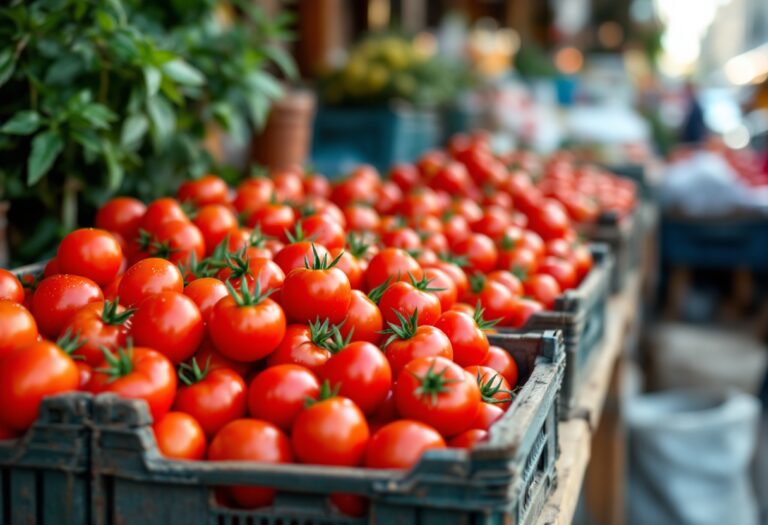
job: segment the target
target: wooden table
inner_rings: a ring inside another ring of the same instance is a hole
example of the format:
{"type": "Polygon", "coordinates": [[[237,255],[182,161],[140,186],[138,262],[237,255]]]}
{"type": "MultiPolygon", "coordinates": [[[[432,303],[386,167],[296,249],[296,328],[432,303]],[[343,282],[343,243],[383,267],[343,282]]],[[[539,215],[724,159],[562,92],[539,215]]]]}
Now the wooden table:
{"type": "Polygon", "coordinates": [[[547,502],[538,521],[539,525],[571,524],[583,485],[585,489],[590,515],[597,525],[617,525],[623,523],[624,438],[619,399],[623,362],[623,351],[628,335],[636,321],[640,302],[641,279],[638,272],[628,277],[624,292],[609,299],[606,333],[602,349],[587,364],[588,373],[576,394],[574,418],[560,424],[559,431],[561,453],[557,464],[558,474],[558,486],[547,502]]]}

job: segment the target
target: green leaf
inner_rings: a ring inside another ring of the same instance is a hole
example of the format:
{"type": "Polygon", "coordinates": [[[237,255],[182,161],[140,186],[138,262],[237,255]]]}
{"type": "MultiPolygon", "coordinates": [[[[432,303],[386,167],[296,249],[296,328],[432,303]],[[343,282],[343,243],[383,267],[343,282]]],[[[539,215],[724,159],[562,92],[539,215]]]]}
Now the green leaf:
{"type": "Polygon", "coordinates": [[[280,98],[283,93],[282,87],[276,79],[266,72],[257,70],[248,74],[246,81],[252,89],[259,91],[268,98],[275,99],[280,98]]]}
{"type": "Polygon", "coordinates": [[[204,84],[205,79],[201,72],[183,60],[178,59],[172,60],[162,65],[162,70],[165,75],[179,84],[193,86],[199,86],[204,84]]]}
{"type": "Polygon", "coordinates": [[[28,167],[27,184],[30,186],[38,182],[51,168],[54,162],[63,149],[64,143],[60,134],[54,130],[48,130],[35,136],[32,142],[31,154],[28,160],[28,167]]]}
{"type": "Polygon", "coordinates": [[[152,97],[157,94],[162,79],[162,75],[160,71],[156,67],[152,66],[145,66],[143,69],[144,79],[148,97],[152,97]]]}
{"type": "Polygon", "coordinates": [[[84,148],[86,154],[92,158],[98,156],[102,153],[101,140],[96,131],[90,127],[86,129],[79,129],[71,130],[70,134],[74,140],[84,148]]]}
{"type": "Polygon", "coordinates": [[[103,143],[103,150],[105,159],[107,164],[108,188],[110,191],[114,191],[118,189],[122,183],[124,174],[123,168],[118,161],[116,153],[113,144],[109,141],[105,140],[103,143]]]}
{"type": "Polygon", "coordinates": [[[96,20],[99,26],[102,30],[106,32],[110,32],[114,31],[117,25],[117,21],[112,17],[112,15],[103,10],[99,10],[96,14],[96,20]]]}
{"type": "Polygon", "coordinates": [[[79,115],[86,120],[89,124],[98,129],[105,129],[109,128],[109,123],[115,120],[117,117],[110,109],[103,105],[98,103],[90,103],[83,108],[79,115]]]}
{"type": "Polygon", "coordinates": [[[0,51],[0,86],[6,83],[13,73],[16,65],[15,58],[12,51],[11,46],[6,46],[6,50],[0,51]]]}
{"type": "Polygon", "coordinates": [[[266,123],[269,111],[270,103],[269,99],[261,93],[252,93],[247,95],[246,102],[248,106],[250,117],[254,125],[257,129],[261,129],[266,123]]]}
{"type": "Polygon", "coordinates": [[[45,76],[45,84],[66,85],[71,84],[74,79],[82,70],[82,62],[79,55],[69,53],[62,56],[51,65],[48,69],[45,76]]]}
{"type": "Polygon", "coordinates": [[[120,142],[121,146],[132,149],[136,149],[149,128],[149,122],[145,115],[141,114],[132,114],[125,121],[122,128],[120,142]]]}
{"type": "Polygon", "coordinates": [[[156,96],[147,99],[147,109],[152,125],[153,136],[156,146],[166,143],[175,129],[176,125],[176,116],[171,105],[161,96],[156,96]]]}
{"type": "Polygon", "coordinates": [[[289,79],[294,79],[298,77],[298,71],[295,63],[291,55],[286,50],[281,47],[275,46],[267,46],[262,50],[269,59],[275,63],[285,76],[289,79]]]}
{"type": "Polygon", "coordinates": [[[26,135],[34,133],[39,127],[42,121],[41,117],[36,111],[28,110],[18,112],[0,128],[1,132],[9,134],[22,135],[26,135]]]}

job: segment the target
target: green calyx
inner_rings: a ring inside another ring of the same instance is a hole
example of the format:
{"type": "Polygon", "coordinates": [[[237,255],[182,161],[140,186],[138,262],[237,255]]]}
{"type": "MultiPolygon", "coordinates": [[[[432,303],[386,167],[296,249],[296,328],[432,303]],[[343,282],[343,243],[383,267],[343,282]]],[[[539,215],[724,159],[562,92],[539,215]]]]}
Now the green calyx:
{"type": "Polygon", "coordinates": [[[490,378],[488,379],[478,370],[476,378],[482,399],[484,402],[494,404],[505,404],[511,402],[515,394],[513,391],[502,389],[503,379],[499,374],[495,374],[490,378]],[[494,397],[500,393],[507,394],[510,398],[502,399],[497,399],[494,397]]]}
{"type": "Polygon", "coordinates": [[[341,385],[340,383],[332,387],[328,380],[324,380],[321,385],[319,393],[317,399],[306,397],[304,403],[305,408],[309,408],[319,402],[327,400],[338,396],[341,385]]]}
{"type": "Polygon", "coordinates": [[[473,318],[476,324],[481,330],[485,331],[491,329],[501,321],[501,318],[490,320],[485,320],[484,317],[485,308],[483,308],[481,302],[478,300],[476,304],[475,309],[473,314],[473,318]]]}
{"type": "Polygon", "coordinates": [[[439,395],[450,391],[452,385],[461,381],[460,379],[452,379],[445,377],[448,370],[447,367],[439,372],[434,371],[435,360],[433,360],[425,374],[421,376],[411,372],[412,377],[418,380],[420,384],[413,393],[418,397],[430,397],[430,402],[433,406],[437,404],[439,395]]]}
{"type": "Polygon", "coordinates": [[[308,240],[304,233],[301,221],[298,221],[295,226],[293,232],[292,232],[285,228],[285,235],[288,240],[291,244],[308,240]]]}
{"type": "Polygon", "coordinates": [[[124,348],[117,348],[112,352],[107,348],[102,346],[101,350],[107,363],[106,367],[94,369],[95,371],[110,376],[109,381],[110,383],[133,372],[134,367],[133,362],[133,350],[132,341],[128,340],[124,348]]]}
{"type": "Polygon", "coordinates": [[[327,318],[321,321],[318,316],[314,322],[309,322],[308,324],[310,332],[310,340],[315,345],[327,349],[328,340],[333,336],[333,327],[327,318]]]}
{"type": "Polygon", "coordinates": [[[483,274],[478,272],[471,275],[469,277],[470,290],[475,294],[479,294],[484,288],[486,284],[486,278],[483,274]]]}
{"type": "Polygon", "coordinates": [[[350,330],[346,337],[342,336],[340,328],[343,324],[343,323],[333,326],[331,330],[331,336],[326,341],[325,346],[333,355],[339,352],[349,345],[354,331],[354,328],[350,330]]]}
{"type": "Polygon", "coordinates": [[[522,268],[518,266],[515,266],[509,271],[522,282],[523,282],[527,281],[528,277],[528,273],[522,268]]]}
{"type": "Polygon", "coordinates": [[[118,297],[113,301],[105,301],[102,311],[101,316],[102,321],[106,324],[114,326],[121,325],[123,324],[135,313],[136,309],[131,308],[118,313],[119,299],[118,297]]]}
{"type": "Polygon", "coordinates": [[[256,280],[255,288],[253,292],[250,291],[245,277],[243,275],[240,282],[240,292],[236,291],[228,279],[225,284],[230,294],[233,298],[238,307],[243,307],[256,306],[266,299],[276,291],[275,289],[268,290],[262,293],[260,283],[256,280]]]}
{"type": "Polygon", "coordinates": [[[467,267],[469,263],[466,257],[453,254],[449,252],[443,252],[438,254],[438,258],[444,261],[449,262],[455,264],[461,268],[467,267]]]}
{"type": "Polygon", "coordinates": [[[509,235],[505,234],[501,241],[500,245],[503,250],[510,250],[514,249],[517,244],[516,240],[511,238],[509,235]]]}
{"type": "Polygon", "coordinates": [[[384,292],[389,286],[393,276],[389,275],[383,283],[376,287],[371,290],[368,294],[369,299],[371,299],[374,303],[378,305],[384,292]]]}
{"type": "Polygon", "coordinates": [[[313,261],[311,266],[305,257],[305,268],[313,270],[328,270],[334,267],[339,261],[344,252],[340,252],[334,259],[329,262],[328,258],[328,254],[324,254],[321,260],[315,245],[312,243],[313,261]]]}
{"type": "Polygon", "coordinates": [[[357,234],[349,232],[346,239],[347,243],[347,251],[356,258],[360,259],[368,252],[370,245],[364,241],[364,235],[357,234]]]}
{"type": "Polygon", "coordinates": [[[243,279],[247,277],[253,277],[249,264],[250,262],[249,258],[245,255],[245,250],[242,250],[236,254],[228,254],[225,259],[225,267],[231,271],[229,278],[231,280],[243,279]]]}
{"type": "Polygon", "coordinates": [[[63,351],[74,359],[81,357],[72,355],[75,351],[82,347],[87,341],[86,339],[80,339],[80,332],[73,333],[71,328],[68,328],[60,338],[56,340],[56,345],[63,351]]]}
{"type": "Polygon", "coordinates": [[[179,379],[187,386],[193,385],[203,380],[207,377],[210,368],[211,356],[208,356],[204,367],[201,369],[198,364],[197,360],[194,356],[190,363],[183,363],[179,366],[178,375],[179,379]]]}
{"type": "Polygon", "coordinates": [[[425,274],[420,280],[416,280],[416,279],[409,271],[408,276],[411,283],[415,288],[421,291],[428,292],[437,292],[444,291],[446,288],[439,288],[429,287],[429,283],[433,281],[433,279],[428,279],[425,274]]]}
{"type": "Polygon", "coordinates": [[[388,328],[379,332],[384,335],[390,334],[388,338],[385,342],[382,348],[386,348],[390,343],[396,339],[405,340],[412,338],[415,335],[418,328],[418,309],[414,309],[413,314],[407,318],[397,310],[393,309],[393,311],[398,318],[399,324],[390,322],[388,323],[388,328]]]}

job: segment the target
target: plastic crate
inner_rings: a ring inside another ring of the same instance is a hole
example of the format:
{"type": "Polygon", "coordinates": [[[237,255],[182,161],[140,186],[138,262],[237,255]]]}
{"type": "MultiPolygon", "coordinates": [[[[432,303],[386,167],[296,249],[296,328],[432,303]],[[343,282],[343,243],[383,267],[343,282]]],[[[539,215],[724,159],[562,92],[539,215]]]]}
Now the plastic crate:
{"type": "Polygon", "coordinates": [[[594,262],[593,268],[576,289],[568,290],[557,298],[553,309],[534,314],[522,328],[514,330],[500,329],[499,333],[522,333],[534,331],[562,330],[565,352],[565,373],[560,400],[560,419],[568,419],[573,408],[575,391],[584,375],[583,371],[592,355],[602,346],[606,325],[606,310],[613,260],[609,248],[603,244],[590,244],[594,262]]]}
{"type": "Polygon", "coordinates": [[[20,439],[0,441],[0,523],[10,525],[29,525],[40,524],[79,525],[90,523],[90,442],[88,422],[91,414],[92,395],[84,393],[70,393],[44,399],[41,405],[39,416],[32,427],[20,439]]]}
{"type": "Polygon", "coordinates": [[[533,523],[556,483],[557,431],[557,399],[563,375],[563,344],[557,333],[504,336],[502,343],[523,365],[522,369],[529,374],[515,401],[500,421],[492,427],[490,441],[469,451],[458,449],[430,450],[414,468],[407,472],[305,465],[276,465],[241,462],[202,462],[169,460],[160,456],[150,426],[151,420],[145,403],[104,395],[95,398],[92,466],[94,475],[94,525],[122,524],[165,525],[169,523],[231,525],[285,525],[441,524],[523,525],[533,523]],[[250,485],[273,487],[278,490],[273,506],[250,510],[227,508],[216,503],[215,486],[250,485]],[[328,495],[341,492],[363,495],[371,500],[367,516],[359,518],[347,517],[330,508],[328,495]]]}
{"type": "Polygon", "coordinates": [[[429,149],[437,146],[440,138],[438,116],[434,111],[414,109],[406,104],[375,107],[350,107],[346,108],[320,107],[315,117],[311,161],[314,168],[332,178],[338,176],[362,163],[371,164],[384,174],[393,163],[412,161],[429,149]]]}
{"type": "Polygon", "coordinates": [[[595,224],[582,226],[579,233],[591,242],[607,244],[613,253],[614,263],[611,275],[611,292],[616,293],[622,290],[631,271],[637,268],[640,262],[640,255],[644,226],[642,211],[642,206],[638,205],[631,214],[619,219],[615,213],[603,213],[595,224]]]}

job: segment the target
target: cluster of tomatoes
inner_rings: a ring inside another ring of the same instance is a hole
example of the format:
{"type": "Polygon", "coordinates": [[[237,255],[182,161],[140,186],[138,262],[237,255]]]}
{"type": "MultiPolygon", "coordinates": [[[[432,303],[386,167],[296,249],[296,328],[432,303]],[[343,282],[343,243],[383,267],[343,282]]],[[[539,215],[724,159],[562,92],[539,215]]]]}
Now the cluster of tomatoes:
{"type": "MultiPolygon", "coordinates": [[[[509,408],[518,379],[517,366],[508,352],[490,345],[486,334],[493,326],[522,327],[532,314],[551,307],[563,290],[577,286],[593,265],[589,249],[577,239],[567,208],[537,187],[526,173],[511,169],[492,154],[484,137],[455,138],[447,150],[427,153],[414,165],[395,165],[386,181],[365,165],[334,185],[320,175],[296,170],[247,179],[233,190],[215,175],[182,184],[175,198],[161,198],[146,205],[128,196],[111,199],[98,211],[93,229],[79,229],[66,236],[41,276],[18,278],[0,270],[0,435],[11,439],[33,424],[42,396],[79,389],[145,400],[152,415],[159,449],[169,457],[183,459],[237,460],[406,469],[416,463],[427,448],[468,447],[487,439],[489,427],[509,408]]],[[[269,504],[275,494],[266,488],[231,487],[226,495],[230,504],[250,508],[269,504]]],[[[334,503],[348,513],[360,512],[360,500],[335,494],[334,503]]]]}

